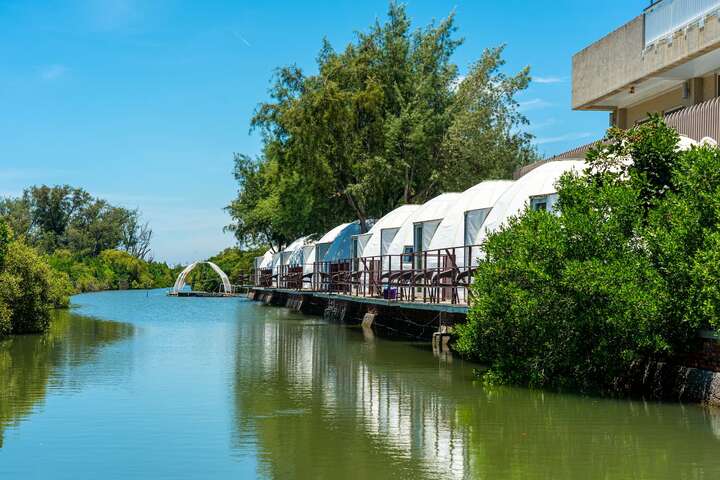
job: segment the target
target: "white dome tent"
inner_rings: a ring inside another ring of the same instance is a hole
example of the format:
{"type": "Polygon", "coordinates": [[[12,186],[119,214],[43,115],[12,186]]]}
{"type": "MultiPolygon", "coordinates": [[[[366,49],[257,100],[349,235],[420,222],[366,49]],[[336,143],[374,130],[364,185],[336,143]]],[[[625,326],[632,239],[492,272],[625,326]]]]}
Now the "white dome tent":
{"type": "Polygon", "coordinates": [[[476,243],[482,243],[490,232],[498,230],[513,216],[519,215],[527,207],[552,211],[557,200],[557,192],[556,183],[563,174],[570,171],[582,172],[586,165],[584,161],[578,160],[563,160],[549,162],[534,169],[519,179],[505,191],[497,201],[485,221],[485,227],[482,229],[476,243]]]}
{"type": "MultiPolygon", "coordinates": [[[[387,249],[387,255],[392,256],[383,260],[383,268],[400,268],[400,261],[398,256],[427,250],[441,222],[461,197],[461,193],[444,193],[430,200],[424,204],[406,219],[387,249]]],[[[402,256],[403,264],[409,264],[410,260],[402,256]]]]}
{"type": "Polygon", "coordinates": [[[254,262],[254,266],[256,270],[266,268],[270,268],[274,252],[271,248],[262,256],[256,257],[254,262]]]}
{"type": "Polygon", "coordinates": [[[397,208],[384,216],[376,222],[369,232],[358,236],[358,256],[363,257],[371,257],[380,256],[386,254],[389,247],[402,226],[411,215],[422,207],[419,205],[404,205],[397,208]]]}
{"type": "Polygon", "coordinates": [[[305,236],[295,240],[287,247],[281,252],[280,265],[289,265],[293,263],[293,259],[296,259],[298,252],[302,252],[302,248],[311,241],[309,236],[305,236]]]}
{"type": "Polygon", "coordinates": [[[465,267],[465,248],[456,248],[477,245],[481,235],[482,226],[499,198],[513,185],[513,181],[503,180],[481,182],[462,193],[459,199],[453,206],[438,227],[436,232],[431,241],[428,250],[454,249],[455,261],[458,267],[465,267]]]}

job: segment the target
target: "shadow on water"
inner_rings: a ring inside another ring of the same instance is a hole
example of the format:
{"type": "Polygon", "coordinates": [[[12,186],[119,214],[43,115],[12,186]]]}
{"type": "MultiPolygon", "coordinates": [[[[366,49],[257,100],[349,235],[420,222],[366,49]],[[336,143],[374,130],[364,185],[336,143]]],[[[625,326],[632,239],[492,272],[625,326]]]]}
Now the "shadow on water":
{"type": "Polygon", "coordinates": [[[0,440],[0,448],[2,448],[4,431],[9,427],[16,425],[42,403],[49,389],[56,388],[63,388],[67,390],[79,389],[88,378],[81,375],[77,367],[93,363],[102,347],[131,337],[134,333],[134,327],[129,324],[106,321],[75,315],[68,311],[57,311],[50,329],[46,334],[37,335],[14,336],[0,342],[0,440]]]}
{"type": "Polygon", "coordinates": [[[693,406],[592,398],[510,388],[489,388],[472,379],[474,364],[434,357],[430,351],[400,342],[381,340],[358,330],[328,324],[326,328],[306,328],[319,322],[279,309],[265,309],[257,321],[238,323],[234,386],[236,424],[234,442],[239,452],[248,442],[257,444],[261,473],[272,478],[634,478],[716,478],[720,471],[720,412],[693,406]]]}

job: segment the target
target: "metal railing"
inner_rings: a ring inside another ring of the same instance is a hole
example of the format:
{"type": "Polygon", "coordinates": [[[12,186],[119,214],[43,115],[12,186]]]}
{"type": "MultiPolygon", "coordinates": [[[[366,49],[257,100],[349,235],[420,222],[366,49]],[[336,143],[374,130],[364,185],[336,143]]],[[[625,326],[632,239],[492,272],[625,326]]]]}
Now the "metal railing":
{"type": "Polygon", "coordinates": [[[720,0],[664,0],[653,3],[645,12],[645,48],[664,38],[671,37],[674,33],[692,25],[697,22],[703,23],[705,17],[720,10],[720,0]]]}
{"type": "Polygon", "coordinates": [[[468,304],[470,300],[470,285],[482,250],[480,244],[410,253],[365,257],[329,262],[315,262],[303,265],[285,265],[255,270],[250,276],[255,287],[286,289],[363,297],[380,298],[390,301],[461,304],[468,304]]]}

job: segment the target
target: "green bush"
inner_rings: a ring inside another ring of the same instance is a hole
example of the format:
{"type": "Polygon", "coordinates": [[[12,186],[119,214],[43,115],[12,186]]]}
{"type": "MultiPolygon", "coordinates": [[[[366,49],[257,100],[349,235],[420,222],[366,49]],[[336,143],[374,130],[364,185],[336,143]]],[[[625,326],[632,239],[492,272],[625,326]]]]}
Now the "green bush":
{"type": "Polygon", "coordinates": [[[486,378],[500,382],[594,390],[612,390],[635,363],[667,358],[686,349],[699,328],[719,327],[720,297],[720,151],[716,148],[695,148],[686,152],[677,151],[678,134],[657,118],[628,132],[611,129],[605,143],[588,153],[589,168],[583,175],[567,174],[558,182],[558,214],[528,211],[489,238],[472,287],[474,296],[466,324],[458,327],[457,350],[488,365],[486,378]],[[623,160],[632,156],[632,165],[623,160]]]}
{"type": "Polygon", "coordinates": [[[50,311],[54,305],[54,300],[51,285],[52,271],[35,250],[19,241],[14,241],[9,243],[3,269],[0,273],[0,301],[10,313],[11,333],[15,334],[43,332],[48,328],[50,321],[50,311]]]}

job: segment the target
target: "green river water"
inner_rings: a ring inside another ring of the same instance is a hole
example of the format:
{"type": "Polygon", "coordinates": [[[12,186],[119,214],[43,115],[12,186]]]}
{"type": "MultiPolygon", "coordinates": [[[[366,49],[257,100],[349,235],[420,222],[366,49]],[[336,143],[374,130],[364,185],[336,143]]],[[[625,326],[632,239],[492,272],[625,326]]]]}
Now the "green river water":
{"type": "Polygon", "coordinates": [[[170,298],[158,290],[88,294],[73,297],[74,309],[60,313],[47,335],[15,337],[0,343],[0,479],[80,479],[181,478],[436,479],[469,478],[492,479],[720,479],[720,412],[691,405],[591,398],[512,388],[487,388],[472,378],[475,365],[450,357],[438,357],[425,345],[376,338],[370,333],[239,299],[170,298]]]}

